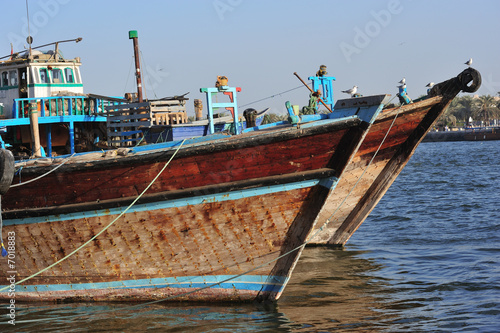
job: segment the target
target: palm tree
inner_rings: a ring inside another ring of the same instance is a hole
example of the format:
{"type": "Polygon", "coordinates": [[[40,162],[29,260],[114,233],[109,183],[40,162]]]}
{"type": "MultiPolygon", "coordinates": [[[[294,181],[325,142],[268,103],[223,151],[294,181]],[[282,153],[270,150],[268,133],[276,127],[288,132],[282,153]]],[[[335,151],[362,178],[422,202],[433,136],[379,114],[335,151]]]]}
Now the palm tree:
{"type": "Polygon", "coordinates": [[[499,110],[497,106],[497,102],[493,96],[487,95],[483,95],[474,101],[476,106],[473,112],[473,117],[488,123],[490,119],[497,119],[500,114],[499,110]]]}
{"type": "Polygon", "coordinates": [[[465,124],[468,123],[469,119],[472,115],[475,109],[475,104],[474,99],[470,96],[464,96],[456,98],[457,101],[456,108],[453,113],[457,119],[458,119],[464,122],[465,124]]]}
{"type": "Polygon", "coordinates": [[[439,124],[443,126],[445,125],[456,126],[457,122],[456,112],[460,105],[459,103],[460,99],[459,97],[455,97],[451,102],[449,106],[442,115],[439,120],[439,124]]]}

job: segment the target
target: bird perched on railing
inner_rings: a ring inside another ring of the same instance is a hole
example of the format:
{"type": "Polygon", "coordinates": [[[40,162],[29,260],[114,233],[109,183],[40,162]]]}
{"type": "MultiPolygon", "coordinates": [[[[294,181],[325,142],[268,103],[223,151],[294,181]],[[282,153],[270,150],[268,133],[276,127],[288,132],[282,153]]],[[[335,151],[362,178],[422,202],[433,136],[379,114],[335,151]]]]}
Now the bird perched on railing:
{"type": "Polygon", "coordinates": [[[431,89],[435,84],[434,82],[430,82],[425,86],[429,89],[427,89],[427,92],[428,94],[431,89]]]}
{"type": "Polygon", "coordinates": [[[343,90],[342,92],[348,94],[350,94],[352,98],[356,93],[357,91],[358,86],[357,88],[356,84],[354,87],[353,85],[353,88],[347,90],[343,90]]]}
{"type": "Polygon", "coordinates": [[[470,58],[467,62],[463,63],[469,66],[471,66],[472,62],[472,58],[470,58]]]}

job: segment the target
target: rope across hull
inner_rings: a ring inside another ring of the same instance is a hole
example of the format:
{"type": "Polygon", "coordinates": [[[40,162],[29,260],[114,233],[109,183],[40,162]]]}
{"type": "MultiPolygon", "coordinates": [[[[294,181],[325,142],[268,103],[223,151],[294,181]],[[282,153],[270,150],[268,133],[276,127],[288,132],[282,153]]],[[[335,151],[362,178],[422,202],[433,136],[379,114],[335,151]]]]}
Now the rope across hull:
{"type": "MultiPolygon", "coordinates": [[[[35,181],[29,183],[55,166],[25,165],[13,182],[23,181],[26,185],[11,188],[3,201],[4,235],[15,234],[15,281],[23,281],[14,287],[16,301],[77,301],[152,300],[229,301],[278,300],[300,255],[302,247],[312,229],[314,220],[330,191],[334,189],[346,165],[355,152],[366,128],[358,118],[328,121],[302,128],[287,126],[273,130],[230,137],[219,135],[210,140],[188,142],[180,148],[151,145],[133,150],[124,156],[103,157],[100,153],[76,155],[55,171],[35,181]],[[155,176],[160,176],[144,194],[140,195],[155,176]],[[162,167],[177,153],[163,173],[162,167]],[[68,257],[49,269],[45,269],[64,257],[68,257]]],[[[7,281],[11,270],[6,260],[0,260],[0,280],[7,281]]],[[[0,298],[9,299],[9,292],[1,292],[0,298]]],[[[3,285],[0,289],[8,290],[10,285],[3,285]]]]}
{"type": "MultiPolygon", "coordinates": [[[[288,238],[291,226],[298,223],[308,229],[306,222],[296,222],[302,208],[308,205],[316,180],[268,189],[269,194],[255,195],[248,193],[223,193],[215,197],[202,196],[194,199],[212,202],[204,204],[183,205],[179,202],[166,201],[133,206],[118,223],[81,250],[48,271],[16,287],[16,300],[39,301],[52,301],[145,300],[175,298],[179,300],[206,301],[245,301],[257,299],[277,299],[288,279],[286,275],[274,275],[275,262],[288,238]],[[233,197],[242,197],[238,199],[226,200],[233,197]]],[[[28,219],[13,222],[20,224],[5,227],[6,232],[14,231],[17,239],[17,271],[20,279],[35,273],[66,255],[113,220],[123,208],[106,211],[84,211],[77,214],[58,215],[57,221],[33,223],[28,219]]],[[[2,293],[4,299],[8,293],[2,293]]]]}

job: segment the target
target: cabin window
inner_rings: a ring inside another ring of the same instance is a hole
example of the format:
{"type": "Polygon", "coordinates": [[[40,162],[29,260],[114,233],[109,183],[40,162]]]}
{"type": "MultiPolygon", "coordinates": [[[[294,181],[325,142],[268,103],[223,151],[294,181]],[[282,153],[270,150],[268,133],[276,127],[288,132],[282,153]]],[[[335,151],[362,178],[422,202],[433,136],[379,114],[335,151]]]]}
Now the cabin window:
{"type": "Polygon", "coordinates": [[[33,83],[37,84],[40,83],[39,74],[39,73],[35,68],[31,68],[30,71],[30,82],[33,83]]]}
{"type": "Polygon", "coordinates": [[[48,84],[49,82],[48,72],[46,68],[41,68],[40,71],[40,79],[41,83],[43,83],[48,84]]]}
{"type": "Polygon", "coordinates": [[[56,68],[52,70],[52,82],[55,83],[62,83],[62,78],[61,69],[56,68]]]}
{"type": "Polygon", "coordinates": [[[15,70],[9,72],[10,86],[17,86],[18,82],[17,71],[15,70]]]}
{"type": "Polygon", "coordinates": [[[1,85],[5,87],[6,85],[7,87],[9,83],[8,80],[8,74],[5,70],[3,73],[2,71],[1,80],[1,85]]]}
{"type": "Polygon", "coordinates": [[[74,83],[74,79],[73,70],[70,68],[65,68],[64,71],[65,75],[66,83],[74,83]]]}
{"type": "Polygon", "coordinates": [[[80,73],[78,68],[75,68],[75,82],[77,83],[81,83],[81,80],[80,73]]]}

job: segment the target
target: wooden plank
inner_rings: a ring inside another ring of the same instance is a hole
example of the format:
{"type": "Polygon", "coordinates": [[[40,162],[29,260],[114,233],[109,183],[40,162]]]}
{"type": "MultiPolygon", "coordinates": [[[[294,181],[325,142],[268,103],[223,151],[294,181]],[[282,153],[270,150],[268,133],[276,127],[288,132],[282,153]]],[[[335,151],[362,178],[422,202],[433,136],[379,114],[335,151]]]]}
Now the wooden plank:
{"type": "Polygon", "coordinates": [[[151,107],[154,107],[162,105],[184,105],[186,104],[185,101],[171,100],[166,100],[162,101],[150,101],[151,107]]]}
{"type": "Polygon", "coordinates": [[[135,109],[133,109],[129,110],[113,111],[105,114],[109,117],[121,116],[125,116],[131,114],[144,114],[146,115],[150,113],[146,110],[147,111],[139,111],[135,109]]]}
{"type": "Polygon", "coordinates": [[[145,108],[149,108],[150,104],[151,103],[146,102],[144,103],[135,103],[125,104],[115,105],[105,106],[105,110],[119,110],[128,109],[145,108]]]}
{"type": "Polygon", "coordinates": [[[151,107],[150,111],[154,113],[157,112],[185,112],[186,108],[181,106],[162,106],[158,107],[151,107]]]}
{"type": "Polygon", "coordinates": [[[152,124],[149,122],[132,122],[128,123],[108,123],[107,126],[110,127],[114,128],[129,127],[142,127],[140,126],[147,127],[148,127],[152,124]]]}
{"type": "Polygon", "coordinates": [[[149,114],[144,114],[136,113],[138,114],[133,113],[128,115],[110,116],[109,115],[108,120],[112,122],[127,120],[142,119],[149,119],[151,118],[149,114]]]}
{"type": "Polygon", "coordinates": [[[127,103],[128,101],[127,99],[112,97],[102,95],[94,94],[89,94],[87,95],[89,98],[93,98],[100,99],[106,101],[110,101],[123,103],[127,103]]]}
{"type": "Polygon", "coordinates": [[[108,137],[111,136],[128,136],[141,133],[143,132],[139,130],[133,131],[135,130],[131,130],[131,131],[112,132],[108,132],[108,137]]]}
{"type": "Polygon", "coordinates": [[[443,99],[440,95],[435,97],[429,98],[425,100],[418,102],[418,104],[413,103],[399,107],[392,108],[383,110],[376,120],[376,123],[383,121],[389,118],[392,119],[397,115],[399,116],[408,113],[412,113],[417,112],[423,108],[429,107],[439,102],[443,99]]]}

